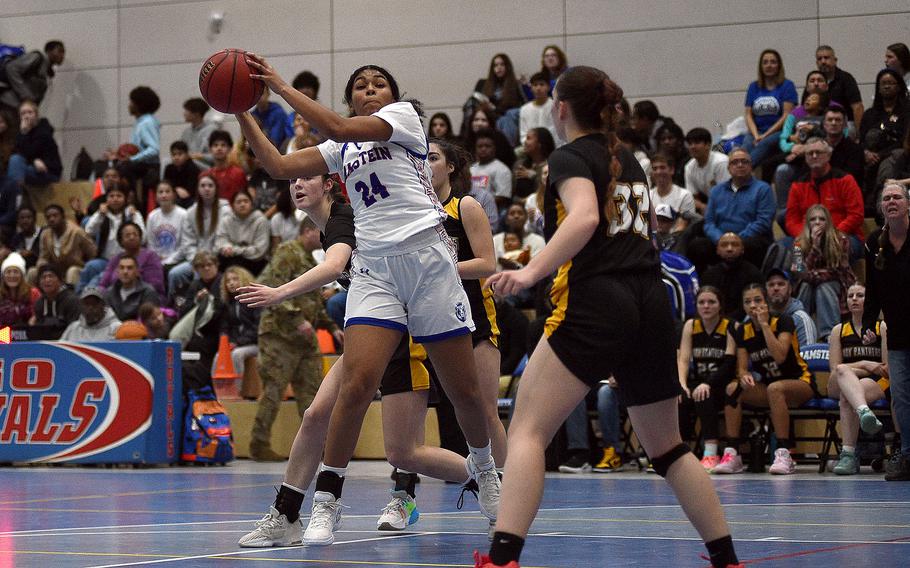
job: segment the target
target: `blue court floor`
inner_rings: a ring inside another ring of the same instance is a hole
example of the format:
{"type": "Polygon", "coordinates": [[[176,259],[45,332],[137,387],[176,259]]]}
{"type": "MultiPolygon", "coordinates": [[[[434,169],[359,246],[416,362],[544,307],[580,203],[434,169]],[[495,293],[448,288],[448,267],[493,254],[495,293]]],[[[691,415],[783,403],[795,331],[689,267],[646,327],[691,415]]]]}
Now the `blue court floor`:
{"type": "MultiPolygon", "coordinates": [[[[224,566],[427,567],[472,566],[470,551],[487,548],[487,521],[479,514],[474,497],[466,497],[464,511],[454,507],[460,491],[454,486],[424,478],[417,489],[421,520],[406,533],[385,533],[374,530],[378,511],[387,503],[390,467],[382,462],[353,463],[345,488],[345,521],[334,546],[313,548],[240,549],[235,542],[266,512],[285,465],[239,461],[227,467],[209,468],[108,469],[61,467],[0,469],[0,567],[104,567],[167,564],[182,566],[224,566]]],[[[714,477],[742,560],[749,566],[910,566],[910,483],[887,483],[871,472],[845,479],[815,473],[813,466],[802,466],[798,475],[782,478],[756,474],[714,477]]],[[[544,501],[522,557],[522,567],[588,567],[617,566],[704,567],[710,564],[698,557],[705,550],[663,481],[653,474],[622,472],[612,474],[548,475],[544,501]]]]}

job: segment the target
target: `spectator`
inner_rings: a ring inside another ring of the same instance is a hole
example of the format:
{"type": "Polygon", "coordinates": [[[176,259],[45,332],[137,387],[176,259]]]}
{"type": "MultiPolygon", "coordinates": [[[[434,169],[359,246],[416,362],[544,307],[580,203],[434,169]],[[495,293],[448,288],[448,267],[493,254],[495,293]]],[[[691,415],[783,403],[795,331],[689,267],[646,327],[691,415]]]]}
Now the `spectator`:
{"type": "MultiPolygon", "coordinates": [[[[160,257],[154,252],[142,246],[143,236],[141,227],[131,222],[125,222],[119,228],[116,237],[123,250],[111,258],[100,280],[100,287],[106,290],[115,284],[120,272],[120,260],[124,257],[131,257],[135,259],[138,273],[142,281],[154,290],[160,296],[165,297],[164,280],[164,275],[160,257]]],[[[135,319],[135,317],[127,318],[120,319],[135,319]]],[[[115,306],[110,301],[108,305],[115,306]]]]}
{"type": "Polygon", "coordinates": [[[23,205],[18,210],[16,218],[16,231],[9,240],[9,250],[16,251],[25,259],[28,270],[36,265],[39,255],[40,235],[44,230],[36,225],[36,211],[29,205],[23,205]]]}
{"type": "Polygon", "coordinates": [[[658,108],[654,102],[649,100],[636,102],[632,109],[630,124],[641,144],[641,148],[648,153],[657,151],[657,132],[667,118],[660,116],[658,108]]]}
{"type": "MultiPolygon", "coordinates": [[[[318,100],[318,96],[320,88],[320,79],[310,71],[306,70],[297,74],[292,81],[292,87],[301,93],[314,101],[318,100]]],[[[286,130],[286,138],[290,138],[295,136],[295,128],[297,113],[292,111],[288,114],[288,118],[286,130]]],[[[325,139],[317,131],[311,128],[310,133],[315,137],[317,144],[325,139]]]]}
{"type": "Polygon", "coordinates": [[[288,180],[274,180],[263,167],[260,161],[250,149],[249,152],[251,171],[247,184],[247,189],[253,198],[254,208],[262,212],[269,218],[274,215],[277,196],[280,193],[287,192],[289,184],[288,180]]]}
{"type": "Polygon", "coordinates": [[[138,315],[138,321],[145,326],[148,332],[148,339],[159,339],[166,340],[169,336],[169,326],[161,307],[153,302],[145,302],[139,306],[138,315]]]}
{"type": "Polygon", "coordinates": [[[452,141],[456,139],[450,118],[445,112],[437,112],[431,116],[429,121],[428,136],[431,138],[438,138],[448,141],[452,141]]]}
{"type": "Polygon", "coordinates": [[[227,131],[221,130],[216,130],[209,136],[209,147],[214,163],[213,167],[203,172],[200,176],[208,176],[216,181],[220,198],[230,200],[236,192],[246,188],[247,182],[246,175],[242,167],[228,163],[228,157],[233,145],[233,139],[227,131]]]}
{"type": "Polygon", "coordinates": [[[269,221],[270,225],[271,245],[270,250],[274,251],[281,243],[295,240],[299,234],[300,224],[306,218],[306,214],[302,211],[296,208],[290,194],[290,190],[278,192],[276,202],[276,211],[269,221]]]}
{"type": "Polygon", "coordinates": [[[781,213],[785,208],[787,197],[792,180],[805,169],[804,152],[806,140],[813,137],[826,137],[823,128],[824,116],[828,106],[827,87],[823,74],[816,70],[809,72],[801,103],[787,116],[782,128],[779,142],[780,150],[785,154],[783,163],[777,166],[774,177],[774,182],[777,204],[781,213]]]}
{"type": "Polygon", "coordinates": [[[866,241],[866,277],[867,291],[863,316],[864,344],[871,344],[875,339],[871,333],[881,312],[888,323],[887,358],[894,417],[899,430],[902,434],[900,454],[894,453],[886,467],[885,480],[902,481],[910,480],[910,391],[910,327],[906,316],[910,311],[910,258],[907,236],[910,223],[907,186],[891,183],[884,186],[880,199],[880,209],[885,221],[884,227],[872,233],[866,241]]]}
{"type": "Polygon", "coordinates": [[[41,295],[35,304],[34,314],[29,322],[29,325],[57,329],[55,334],[58,339],[67,326],[78,319],[80,314],[79,301],[74,291],[64,284],[61,274],[55,265],[45,264],[38,271],[38,285],[41,295]]]}
{"type": "Polygon", "coordinates": [[[10,111],[0,108],[0,175],[6,175],[9,160],[14,150],[16,140],[18,131],[18,127],[13,115],[10,111]]]}
{"type": "MultiPolygon", "coordinates": [[[[512,175],[508,166],[496,158],[496,138],[493,130],[487,129],[476,133],[475,137],[474,154],[476,161],[470,167],[472,182],[472,189],[479,191],[484,190],[490,192],[494,197],[499,211],[507,207],[512,198],[512,175]]],[[[498,226],[498,221],[494,224],[491,220],[491,227],[498,226]]]]}
{"type": "Polygon", "coordinates": [[[692,400],[701,425],[701,433],[704,445],[704,451],[701,463],[706,470],[710,471],[719,464],[718,443],[720,438],[718,415],[722,412],[726,396],[724,390],[727,384],[735,378],[735,342],[733,336],[734,322],[722,316],[723,309],[720,290],[711,286],[702,286],[696,295],[697,317],[687,320],[684,325],[677,357],[678,376],[684,396],[692,400]]]}
{"type": "Polygon", "coordinates": [[[910,93],[910,49],[905,43],[896,43],[888,46],[886,50],[884,59],[885,67],[897,71],[908,85],[908,93],[910,93]]]}
{"type": "Polygon", "coordinates": [[[692,193],[695,200],[696,211],[703,215],[707,205],[711,188],[730,179],[728,156],[722,153],[712,150],[712,138],[710,133],[706,128],[695,127],[686,134],[685,143],[691,159],[686,162],[684,169],[685,188],[692,193]]]}
{"type": "Polygon", "coordinates": [[[810,138],[805,145],[805,158],[810,171],[792,184],[787,202],[785,227],[788,235],[795,237],[802,232],[806,214],[810,206],[816,204],[824,204],[829,211],[836,229],[848,236],[851,241],[851,258],[855,259],[861,256],[863,233],[862,225],[864,217],[861,191],[855,180],[850,175],[831,167],[830,162],[832,151],[826,140],[819,138],[810,138]]]}
{"type": "Polygon", "coordinates": [[[132,256],[123,256],[117,259],[117,279],[107,291],[104,299],[121,321],[133,320],[138,317],[139,306],[147,302],[160,303],[158,292],[140,278],[139,266],[136,259],[132,256]]]}
{"type": "MultiPolygon", "coordinates": [[[[546,75],[550,83],[550,92],[555,86],[556,82],[559,77],[568,67],[567,57],[564,51],[556,45],[549,45],[544,48],[541,58],[541,67],[540,72],[546,75]]],[[[531,98],[528,94],[526,98],[531,98]]]]}
{"type": "Polygon", "coordinates": [[[797,296],[810,312],[815,314],[820,340],[826,341],[833,327],[841,321],[841,314],[846,312],[846,291],[855,281],[855,276],[850,266],[850,244],[846,236],[834,226],[830,212],[824,205],[814,204],[807,210],[802,231],[794,243],[794,264],[793,271],[798,279],[797,296]],[[800,258],[804,259],[800,264],[795,261],[800,258]]]}
{"type": "MultiPolygon", "coordinates": [[[[215,248],[215,235],[221,220],[230,214],[230,207],[225,199],[218,199],[218,185],[214,177],[206,174],[200,174],[196,203],[188,209],[184,222],[183,235],[186,241],[185,250],[185,258],[194,259],[198,251],[206,251],[213,252],[215,248]]],[[[172,269],[168,274],[168,289],[172,297],[180,294],[193,278],[193,267],[188,259],[172,269]]]]}
{"type": "Polygon", "coordinates": [[[593,471],[599,473],[608,473],[622,470],[622,459],[618,450],[620,442],[621,426],[618,397],[615,390],[618,385],[612,376],[608,379],[601,382],[597,390],[597,400],[598,420],[601,434],[602,456],[599,462],[592,467],[589,461],[590,453],[588,438],[589,421],[586,400],[582,400],[566,421],[568,460],[557,468],[562,473],[587,473],[593,471]]]}
{"type": "Polygon", "coordinates": [[[15,227],[18,210],[18,204],[21,200],[22,187],[12,179],[4,176],[0,176],[0,242],[4,248],[15,231],[15,227]]]}
{"type": "Polygon", "coordinates": [[[0,94],[0,106],[5,106],[11,109],[19,108],[24,101],[33,101],[36,107],[43,101],[51,78],[55,76],[54,67],[63,64],[65,57],[65,46],[60,40],[51,40],[45,44],[43,53],[37,50],[22,55],[6,62],[0,70],[9,88],[0,94]]]}
{"type": "Polygon", "coordinates": [[[268,219],[258,210],[254,210],[252,199],[248,191],[244,189],[235,193],[231,201],[232,212],[219,223],[215,238],[214,248],[217,252],[222,270],[233,265],[241,266],[254,274],[258,274],[267,264],[267,255],[270,245],[270,228],[268,219]]]}
{"type": "Polygon", "coordinates": [[[243,267],[234,265],[229,267],[225,270],[221,281],[220,300],[224,307],[223,315],[220,322],[222,334],[226,334],[233,346],[231,354],[233,364],[236,372],[242,376],[244,372],[246,359],[258,355],[257,339],[262,308],[252,308],[238,301],[236,297],[240,288],[247,286],[253,281],[253,275],[243,267]]]}
{"type": "Polygon", "coordinates": [[[61,337],[63,341],[87,342],[96,341],[108,341],[112,340],[121,323],[113,311],[104,301],[104,294],[100,289],[93,287],[87,287],[80,293],[80,318],[68,326],[61,337]]]}
{"type": "Polygon", "coordinates": [[[197,186],[200,170],[197,164],[190,157],[188,145],[182,139],[172,143],[170,147],[171,163],[165,167],[163,177],[175,189],[177,196],[177,204],[184,209],[192,206],[196,199],[197,186]]]}
{"type": "Polygon", "coordinates": [[[863,114],[863,119],[860,124],[859,133],[860,142],[865,150],[865,180],[863,184],[866,207],[870,213],[874,212],[875,194],[875,182],[880,161],[890,155],[892,151],[900,147],[910,125],[910,101],[908,101],[907,87],[902,76],[896,70],[884,69],[877,74],[874,101],[871,109],[863,114]]]}
{"type": "MultiPolygon", "coordinates": [[[[338,326],[329,318],[319,291],[315,290],[264,309],[259,322],[258,335],[259,365],[263,388],[251,436],[250,457],[258,461],[276,461],[286,459],[274,452],[270,445],[271,430],[287,386],[291,384],[300,417],[311,404],[319,387],[322,374],[322,358],[315,332],[315,328],[323,328],[343,338],[338,326]]],[[[265,286],[279,286],[317,266],[311,252],[321,248],[320,232],[312,220],[307,219],[300,226],[298,237],[280,245],[259,279],[265,286]]]]}
{"type": "MultiPolygon", "coordinates": [[[[186,100],[183,104],[183,119],[188,125],[182,132],[179,140],[184,146],[183,152],[192,160],[198,170],[208,168],[213,165],[213,160],[209,150],[209,137],[217,128],[216,124],[209,123],[204,120],[205,115],[210,109],[209,105],[201,98],[195,97],[186,100]]],[[[172,160],[174,152],[174,144],[171,148],[172,160]]]]}
{"type": "Polygon", "coordinates": [[[127,205],[126,196],[126,190],[120,185],[108,189],[103,202],[99,204],[97,211],[90,216],[85,226],[86,233],[95,239],[98,251],[98,258],[88,261],[80,276],[79,290],[90,284],[95,286],[101,273],[105,270],[110,259],[121,253],[123,249],[115,237],[124,223],[129,222],[136,224],[144,234],[145,228],[142,216],[133,205],[127,205]]]}
{"type": "Polygon", "coordinates": [[[885,321],[877,320],[870,330],[875,340],[867,344],[862,337],[864,308],[866,289],[862,284],[854,284],[847,290],[847,302],[850,312],[850,318],[832,329],[829,341],[829,365],[828,397],[839,400],[842,447],[838,461],[832,471],[838,475],[851,475],[859,473],[859,459],[855,452],[860,428],[867,434],[874,435],[883,427],[868,405],[888,395],[889,382],[887,364],[887,334],[885,321]]]}
{"type": "Polygon", "coordinates": [[[160,100],[155,91],[146,86],[138,86],[130,91],[128,107],[131,115],[135,117],[130,142],[138,148],[138,152],[127,159],[120,157],[123,174],[130,180],[131,190],[135,188],[137,182],[141,182],[141,194],[136,195],[141,210],[145,211],[150,197],[145,195],[156,186],[160,178],[160,121],[153,115],[160,107],[160,100]]]}
{"type": "Polygon", "coordinates": [[[791,276],[789,272],[776,268],[771,268],[765,278],[765,288],[767,292],[767,301],[772,314],[779,315],[786,315],[792,318],[795,324],[797,339],[800,346],[810,345],[818,342],[816,325],[801,301],[792,295],[791,276]]]}
{"type": "Polygon", "coordinates": [[[864,153],[862,147],[849,137],[845,135],[846,121],[845,111],[842,107],[830,106],[826,112],[823,126],[827,142],[833,149],[830,162],[833,168],[839,169],[851,175],[857,183],[863,179],[864,169],[864,153]]]}
{"type": "Polygon", "coordinates": [[[491,60],[487,77],[478,81],[474,88],[475,97],[480,93],[480,107],[490,114],[496,117],[496,128],[502,131],[513,147],[518,144],[519,136],[519,121],[518,110],[526,100],[515,74],[513,65],[509,56],[503,53],[497,53],[491,60]]]}
{"type": "Polygon", "coordinates": [[[674,184],[675,172],[675,159],[664,154],[658,153],[651,158],[652,173],[651,180],[653,185],[650,191],[650,196],[652,207],[662,204],[668,205],[677,216],[676,221],[670,232],[677,233],[685,230],[690,223],[703,219],[696,211],[693,195],[688,190],[674,184]]]}
{"type": "Polygon", "coordinates": [[[62,206],[55,204],[50,204],[45,209],[44,213],[47,224],[47,230],[43,231],[39,240],[39,255],[37,266],[40,273],[42,266],[51,265],[63,273],[67,284],[73,285],[79,282],[79,273],[86,264],[97,255],[97,248],[92,240],[85,231],[76,225],[67,221],[62,206]]]}
{"type": "Polygon", "coordinates": [[[844,107],[848,121],[854,125],[860,125],[863,115],[864,109],[860,92],[855,79],[851,74],[837,67],[837,59],[833,47],[826,45],[821,45],[816,50],[816,62],[818,70],[824,74],[828,83],[828,92],[830,101],[838,103],[844,107]]]}
{"type": "Polygon", "coordinates": [[[210,251],[201,250],[194,255],[191,265],[197,276],[179,296],[172,290],[171,295],[174,299],[173,304],[181,317],[205,297],[220,300],[220,290],[222,276],[218,269],[218,260],[216,255],[210,251]]]}
{"type": "Polygon", "coordinates": [[[175,188],[166,180],[159,183],[156,192],[156,199],[159,206],[150,213],[147,220],[148,240],[148,248],[159,257],[165,273],[183,261],[185,252],[183,238],[183,231],[186,215],[186,210],[176,204],[176,196],[175,188]]]}
{"type": "MultiPolygon", "coordinates": [[[[728,169],[732,178],[712,188],[705,215],[704,231],[705,237],[694,237],[688,247],[688,256],[700,272],[715,259],[714,250],[723,234],[733,232],[740,236],[745,247],[745,258],[757,266],[761,265],[768,247],[772,241],[771,225],[776,208],[772,191],[768,184],[752,177],[752,162],[749,154],[743,147],[730,151],[728,169]]],[[[737,301],[727,306],[740,303],[737,301]]]]}
{"type": "Polygon", "coordinates": [[[495,120],[491,114],[481,108],[477,108],[471,115],[468,124],[467,132],[463,135],[464,145],[469,151],[474,149],[477,135],[481,131],[491,130],[495,144],[496,158],[505,164],[511,169],[514,165],[516,159],[514,148],[510,143],[503,133],[495,129],[495,120]]]}
{"type": "Polygon", "coordinates": [[[515,202],[508,207],[504,221],[505,231],[493,235],[493,244],[495,256],[497,260],[497,271],[505,269],[516,269],[521,267],[542,250],[546,243],[542,236],[535,233],[527,233],[525,229],[528,218],[527,212],[523,204],[515,202]],[[520,251],[527,253],[521,255],[523,260],[511,260],[507,257],[505,243],[507,233],[513,233],[518,239],[520,251]]]}
{"type": "Polygon", "coordinates": [[[880,166],[876,185],[879,189],[875,192],[878,194],[885,183],[894,182],[906,185],[910,184],[910,129],[908,129],[901,148],[893,151],[889,157],[882,161],[880,166]]]}
{"type": "Polygon", "coordinates": [[[527,131],[523,144],[523,156],[516,162],[513,174],[514,185],[513,196],[522,198],[527,197],[536,191],[544,167],[549,156],[556,147],[553,136],[547,128],[536,127],[527,131]]]}
{"type": "Polygon", "coordinates": [[[309,147],[316,146],[319,142],[319,137],[314,134],[310,125],[303,116],[293,112],[293,127],[292,134],[286,139],[287,143],[285,150],[286,154],[309,147]]]}
{"type": "Polygon", "coordinates": [[[701,272],[701,284],[713,286],[722,292],[722,305],[727,308],[723,315],[736,321],[742,321],[746,314],[739,299],[745,286],[752,283],[761,283],[762,279],[761,273],[755,265],[744,258],[744,249],[743,240],[735,233],[729,232],[722,235],[717,244],[717,252],[720,262],[701,272]]]}
{"type": "Polygon", "coordinates": [[[534,98],[521,106],[520,112],[519,129],[520,134],[519,141],[522,146],[530,130],[539,127],[547,128],[554,140],[558,138],[552,116],[553,108],[553,101],[549,96],[549,82],[544,74],[536,73],[531,78],[531,87],[534,98]]]}
{"type": "Polygon", "coordinates": [[[795,87],[792,81],[786,79],[782,58],[776,50],[766,49],[761,53],[758,64],[758,79],[749,85],[745,101],[745,116],[748,132],[743,142],[743,147],[749,152],[754,167],[761,165],[764,161],[778,151],[779,134],[784,122],[796,104],[798,99],[795,87]]]}
{"type": "Polygon", "coordinates": [[[533,232],[543,236],[544,228],[544,219],[543,208],[544,194],[549,170],[546,162],[541,168],[534,193],[527,197],[525,201],[525,207],[528,217],[528,222],[526,225],[526,232],[533,232]]]}
{"type": "Polygon", "coordinates": [[[617,138],[622,146],[632,153],[640,165],[645,174],[646,178],[650,185],[651,165],[647,152],[642,149],[643,145],[637,133],[630,126],[623,126],[617,129],[616,134],[617,138]]]}
{"type": "Polygon", "coordinates": [[[127,195],[129,191],[128,183],[122,177],[118,169],[113,165],[106,165],[102,171],[100,179],[101,183],[100,194],[94,197],[85,208],[79,196],[72,196],[68,202],[74,214],[76,222],[85,228],[87,225],[87,218],[95,213],[99,208],[101,204],[106,202],[106,194],[110,189],[115,187],[120,188],[121,193],[127,195]]]}
{"type": "Polygon", "coordinates": [[[680,168],[675,168],[672,177],[672,182],[678,186],[685,187],[685,178],[684,171],[682,166],[688,158],[688,154],[684,142],[684,134],[681,128],[671,119],[667,119],[658,129],[656,133],[657,147],[656,153],[662,154],[673,159],[673,165],[680,164],[680,168]]]}
{"type": "Polygon", "coordinates": [[[676,252],[678,250],[679,238],[679,234],[672,232],[677,220],[677,213],[671,206],[665,203],[661,203],[653,206],[656,221],[656,225],[654,229],[654,237],[657,243],[657,248],[662,251],[667,250],[676,252]]]}
{"type": "Polygon", "coordinates": [[[53,136],[54,130],[46,118],[39,118],[38,105],[31,101],[23,101],[19,107],[20,124],[14,151],[9,160],[7,171],[7,176],[20,185],[48,185],[59,180],[62,170],[62,164],[58,148],[53,136]]]}
{"type": "Polygon", "coordinates": [[[785,315],[772,315],[769,310],[766,292],[762,284],[749,284],[742,292],[742,302],[750,318],[733,332],[737,349],[736,375],[739,381],[728,384],[726,391],[731,402],[724,407],[726,427],[728,435],[727,446],[720,464],[714,468],[714,473],[738,473],[743,469],[738,450],[743,404],[770,409],[771,421],[778,445],[774,455],[774,462],[769,470],[771,474],[785,475],[795,473],[795,465],[789,452],[794,445],[790,435],[790,420],[789,409],[801,406],[815,394],[814,378],[799,353],[797,343],[791,340],[795,329],[793,319],[785,315]],[[752,371],[761,375],[758,381],[749,370],[750,361],[752,371]]]}
{"type": "Polygon", "coordinates": [[[17,252],[11,252],[0,266],[0,307],[0,326],[27,326],[34,312],[33,307],[40,294],[38,290],[29,285],[26,278],[26,271],[25,260],[17,252]]]}
{"type": "Polygon", "coordinates": [[[284,109],[277,103],[269,101],[270,91],[267,87],[263,91],[261,96],[251,113],[261,125],[263,131],[275,147],[279,148],[283,146],[286,140],[286,128],[288,117],[284,109]]]}

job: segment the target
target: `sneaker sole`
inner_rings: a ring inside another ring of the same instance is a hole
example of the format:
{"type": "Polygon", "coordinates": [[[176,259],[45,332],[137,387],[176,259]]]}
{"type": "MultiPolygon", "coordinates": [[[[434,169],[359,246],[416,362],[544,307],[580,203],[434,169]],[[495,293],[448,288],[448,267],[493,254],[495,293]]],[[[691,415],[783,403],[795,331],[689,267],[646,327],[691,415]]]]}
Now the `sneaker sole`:
{"type": "Polygon", "coordinates": [[[326,546],[330,545],[334,543],[334,534],[327,539],[323,540],[316,540],[308,539],[304,538],[302,542],[304,546],[326,546]]]}
{"type": "Polygon", "coordinates": [[[878,433],[882,429],[883,425],[873,414],[865,414],[860,421],[861,430],[865,433],[870,435],[878,433]]]}
{"type": "Polygon", "coordinates": [[[389,522],[385,522],[377,525],[377,530],[384,531],[400,531],[404,530],[407,526],[398,527],[389,522]]]}
{"type": "Polygon", "coordinates": [[[591,466],[583,467],[579,468],[575,468],[564,466],[559,466],[558,470],[560,473],[575,474],[579,474],[590,473],[592,470],[591,466]]]}
{"type": "Polygon", "coordinates": [[[238,546],[242,548],[267,548],[274,547],[295,546],[299,546],[303,545],[302,540],[291,541],[286,543],[277,541],[268,541],[264,543],[260,544],[251,542],[243,543],[238,541],[238,546]]]}

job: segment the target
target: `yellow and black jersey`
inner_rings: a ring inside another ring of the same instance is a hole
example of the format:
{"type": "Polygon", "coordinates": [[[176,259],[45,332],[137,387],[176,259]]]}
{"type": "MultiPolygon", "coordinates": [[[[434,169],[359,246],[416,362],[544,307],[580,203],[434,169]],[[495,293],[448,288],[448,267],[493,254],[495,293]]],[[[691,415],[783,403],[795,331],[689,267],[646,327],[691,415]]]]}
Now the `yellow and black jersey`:
{"type": "Polygon", "coordinates": [[[747,349],[753,370],[761,374],[766,384],[785,379],[801,380],[808,383],[814,387],[814,378],[805,362],[799,354],[799,348],[793,319],[788,314],[770,317],[770,327],[776,338],[782,333],[787,332],[791,334],[791,340],[786,357],[783,363],[779,364],[773,359],[761,330],[750,319],[733,332],[737,347],[747,349]]]}
{"type": "MultiPolygon", "coordinates": [[[[472,335],[475,341],[488,339],[498,347],[498,340],[499,332],[496,320],[496,310],[492,290],[483,290],[484,279],[461,280],[467,294],[475,326],[475,330],[472,335]]],[[[459,262],[471,260],[476,257],[470,243],[461,218],[461,198],[451,195],[443,204],[447,217],[443,224],[446,231],[455,243],[459,262]]]]}
{"type": "Polygon", "coordinates": [[[554,292],[578,279],[623,273],[659,272],[659,257],[651,242],[650,209],[650,195],[645,174],[632,153],[622,148],[616,155],[622,170],[611,196],[616,215],[609,221],[604,209],[612,180],[610,169],[611,159],[606,137],[601,134],[591,134],[577,139],[555,150],[548,159],[549,175],[544,201],[545,236],[548,241],[566,217],[566,210],[555,188],[563,181],[572,178],[584,178],[592,181],[596,193],[599,223],[590,239],[572,259],[560,267],[554,285],[554,292]]]}
{"type": "Polygon", "coordinates": [[[695,383],[707,383],[720,368],[726,353],[727,338],[732,332],[733,326],[731,320],[722,317],[711,333],[707,331],[701,318],[695,317],[693,321],[691,345],[692,351],[692,356],[695,366],[695,383]]]}
{"type": "MultiPolygon", "coordinates": [[[[861,361],[869,361],[882,362],[882,349],[881,320],[875,322],[874,330],[876,335],[876,340],[870,344],[864,344],[861,336],[856,330],[851,322],[846,322],[842,324],[840,335],[842,363],[853,363],[861,361]]],[[[888,378],[876,376],[874,378],[884,392],[890,385],[888,378]]]]}

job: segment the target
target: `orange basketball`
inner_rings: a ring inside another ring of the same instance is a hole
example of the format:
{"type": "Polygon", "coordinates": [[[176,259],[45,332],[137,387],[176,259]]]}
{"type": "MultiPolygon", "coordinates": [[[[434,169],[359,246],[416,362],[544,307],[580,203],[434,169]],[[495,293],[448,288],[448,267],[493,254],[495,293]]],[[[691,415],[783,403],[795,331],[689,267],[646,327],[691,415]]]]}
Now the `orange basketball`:
{"type": "Polygon", "coordinates": [[[114,339],[119,340],[142,340],[148,338],[148,332],[145,325],[135,320],[127,320],[122,323],[115,333],[114,339]]]}
{"type": "Polygon", "coordinates": [[[214,54],[205,61],[199,73],[199,88],[202,96],[210,106],[218,111],[231,114],[243,112],[255,105],[262,95],[265,85],[261,80],[250,79],[249,75],[257,71],[247,63],[246,51],[235,49],[225,49],[214,54]]]}

